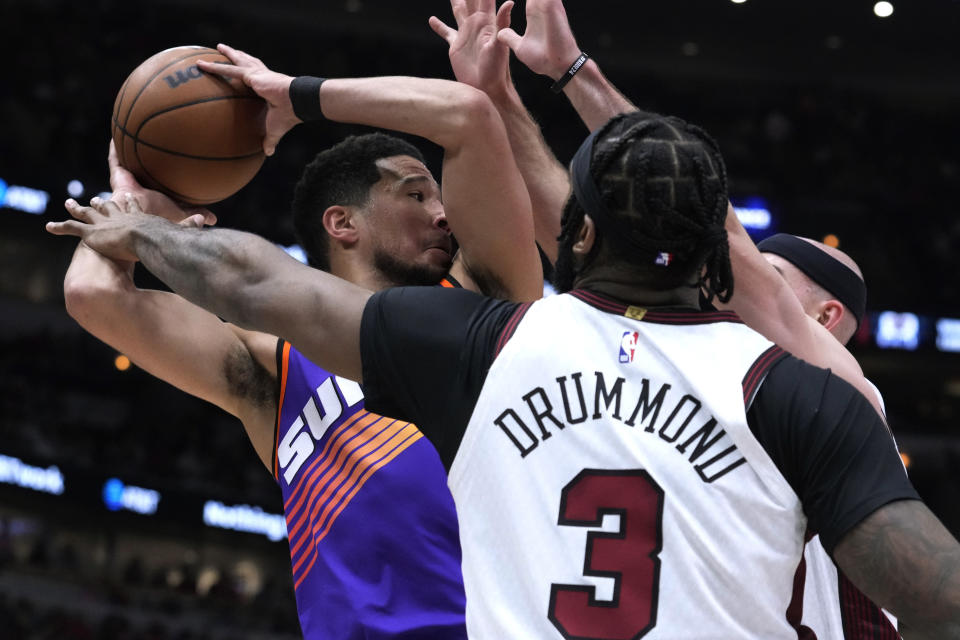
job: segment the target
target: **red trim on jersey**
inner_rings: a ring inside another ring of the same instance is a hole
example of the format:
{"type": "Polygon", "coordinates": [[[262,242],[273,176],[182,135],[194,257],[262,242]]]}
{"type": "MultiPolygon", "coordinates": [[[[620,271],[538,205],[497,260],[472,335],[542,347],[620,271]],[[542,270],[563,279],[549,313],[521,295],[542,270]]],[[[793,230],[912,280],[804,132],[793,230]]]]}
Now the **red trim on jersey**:
{"type": "MultiPolygon", "coordinates": [[[[678,309],[674,310],[653,308],[654,309],[645,309],[645,314],[638,320],[659,324],[669,324],[690,325],[709,324],[721,322],[730,322],[742,324],[742,320],[734,312],[726,311],[701,311],[694,309],[678,309]]],[[[631,306],[596,293],[582,289],[569,292],[570,294],[584,302],[600,310],[625,316],[631,306]]]]}
{"type": "Polygon", "coordinates": [[[520,322],[530,307],[532,303],[521,303],[508,320],[498,339],[494,353],[494,359],[497,357],[503,348],[515,332],[520,322]]]}
{"type": "Polygon", "coordinates": [[[278,455],[281,414],[283,406],[286,383],[289,363],[290,343],[286,342],[281,339],[282,351],[278,353],[279,383],[280,388],[275,427],[273,454],[273,467],[272,471],[276,481],[279,482],[278,455]]]}
{"type": "Polygon", "coordinates": [[[806,573],[806,565],[805,558],[801,553],[801,558],[795,573],[791,600],[786,611],[786,618],[791,627],[795,629],[797,633],[798,640],[817,640],[818,637],[814,631],[801,623],[803,611],[803,603],[806,573]]]}
{"type": "Polygon", "coordinates": [[[841,616],[845,640],[901,640],[901,636],[881,609],[856,587],[838,568],[838,581],[841,616]]]}
{"type": "Polygon", "coordinates": [[[749,368],[742,381],[743,393],[745,406],[749,407],[760,384],[772,366],[788,355],[783,349],[776,345],[773,345],[757,358],[753,365],[749,368]]]}

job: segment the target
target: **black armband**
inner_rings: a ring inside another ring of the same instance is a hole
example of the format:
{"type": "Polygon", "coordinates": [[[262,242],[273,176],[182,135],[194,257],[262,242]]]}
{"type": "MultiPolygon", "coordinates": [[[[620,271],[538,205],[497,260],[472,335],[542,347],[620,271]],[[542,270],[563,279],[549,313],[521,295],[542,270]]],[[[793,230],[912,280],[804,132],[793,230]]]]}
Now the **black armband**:
{"type": "Polygon", "coordinates": [[[566,85],[573,77],[579,71],[589,58],[588,54],[581,51],[579,56],[565,73],[551,86],[551,90],[555,93],[560,93],[566,85]]]}
{"type": "Polygon", "coordinates": [[[324,118],[321,107],[319,94],[320,88],[325,79],[311,76],[298,76],[292,80],[289,89],[289,95],[295,116],[303,121],[319,120],[324,118]]]}

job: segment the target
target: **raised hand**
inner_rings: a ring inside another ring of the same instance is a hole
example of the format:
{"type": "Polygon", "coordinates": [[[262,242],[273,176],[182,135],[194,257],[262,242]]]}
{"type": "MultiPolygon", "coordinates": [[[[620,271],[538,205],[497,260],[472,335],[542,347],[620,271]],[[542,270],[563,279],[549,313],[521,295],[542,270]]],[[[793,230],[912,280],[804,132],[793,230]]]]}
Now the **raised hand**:
{"type": "Polygon", "coordinates": [[[580,54],[580,49],[576,42],[569,24],[562,0],[528,0],[526,4],[527,29],[522,36],[508,26],[499,31],[498,39],[509,47],[521,62],[536,73],[548,76],[555,80],[561,77],[580,54]]]}
{"type": "Polygon", "coordinates": [[[206,72],[239,79],[265,100],[268,106],[265,122],[265,135],[263,143],[264,153],[268,156],[273,155],[279,141],[289,130],[302,121],[295,116],[289,96],[289,89],[292,77],[272,71],[260,60],[246,53],[220,43],[216,48],[234,64],[229,65],[199,60],[198,65],[200,69],[206,72]]]}
{"type": "Polygon", "coordinates": [[[198,214],[203,214],[205,225],[214,225],[217,221],[216,216],[210,211],[204,208],[180,204],[161,192],[145,188],[136,179],[131,172],[120,165],[114,143],[111,141],[109,146],[108,161],[111,188],[113,193],[113,199],[123,199],[128,193],[136,199],[140,209],[148,213],[162,217],[174,223],[178,223],[185,219],[198,214]]]}
{"type": "Polygon", "coordinates": [[[509,48],[498,40],[497,35],[500,30],[509,27],[513,0],[509,0],[502,5],[499,10],[495,10],[495,0],[451,0],[451,6],[457,25],[456,30],[434,16],[430,16],[429,26],[449,44],[449,56],[456,79],[492,96],[507,89],[511,84],[509,72],[509,48]]]}

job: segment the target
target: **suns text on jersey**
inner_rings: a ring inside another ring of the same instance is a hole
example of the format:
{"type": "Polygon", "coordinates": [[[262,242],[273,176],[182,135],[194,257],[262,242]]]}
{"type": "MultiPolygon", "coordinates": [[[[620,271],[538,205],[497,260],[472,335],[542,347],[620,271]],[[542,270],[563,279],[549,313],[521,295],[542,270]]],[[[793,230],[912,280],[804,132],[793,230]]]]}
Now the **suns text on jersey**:
{"type": "Polygon", "coordinates": [[[714,417],[702,411],[703,402],[688,393],[671,392],[671,385],[667,383],[656,384],[645,378],[634,384],[627,384],[623,377],[616,377],[611,385],[601,372],[585,373],[577,372],[555,378],[556,384],[547,389],[539,386],[522,395],[522,402],[505,409],[493,420],[524,459],[546,444],[555,434],[576,425],[608,416],[626,426],[654,436],[671,445],[691,464],[701,480],[709,484],[730,473],[745,463],[736,446],[714,417]],[[592,412],[589,411],[587,399],[592,397],[592,412]]]}

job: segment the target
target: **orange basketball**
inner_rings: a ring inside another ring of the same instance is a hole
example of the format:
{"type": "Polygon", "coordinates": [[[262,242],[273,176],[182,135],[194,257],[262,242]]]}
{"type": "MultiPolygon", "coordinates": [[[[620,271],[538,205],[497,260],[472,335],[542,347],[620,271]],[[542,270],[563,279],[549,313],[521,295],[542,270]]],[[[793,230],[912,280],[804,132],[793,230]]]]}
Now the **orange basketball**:
{"type": "Polygon", "coordinates": [[[112,121],[112,133],[120,164],[131,171],[144,186],[162,191],[179,201],[199,205],[220,201],[235,193],[250,181],[262,165],[263,116],[266,103],[240,81],[202,72],[196,65],[198,59],[229,63],[228,59],[212,48],[185,46],[168,49],[149,58],[133,71],[121,88],[115,102],[112,121]]]}

